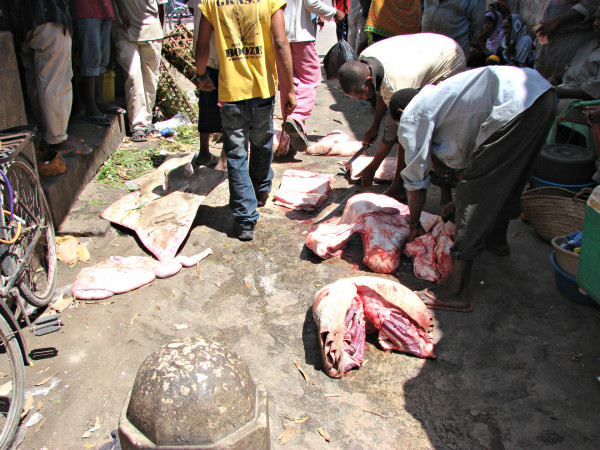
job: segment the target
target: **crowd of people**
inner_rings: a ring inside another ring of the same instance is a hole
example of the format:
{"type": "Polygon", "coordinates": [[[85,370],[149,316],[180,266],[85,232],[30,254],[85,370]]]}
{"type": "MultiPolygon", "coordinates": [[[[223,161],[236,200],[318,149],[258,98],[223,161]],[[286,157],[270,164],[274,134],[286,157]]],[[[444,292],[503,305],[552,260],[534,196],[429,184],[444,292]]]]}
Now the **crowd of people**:
{"type": "MultiPolygon", "coordinates": [[[[599,0],[547,0],[539,23],[529,31],[521,15],[514,13],[506,2],[478,0],[192,0],[187,3],[194,15],[194,38],[199,111],[200,150],[195,165],[217,164],[208,144],[211,133],[222,132],[230,190],[230,205],[238,239],[252,240],[260,209],[267,201],[272,185],[274,95],[280,93],[284,132],[288,133],[293,154],[307,149],[306,124],[315,108],[316,88],[321,82],[321,66],[315,46],[318,24],[335,20],[339,39],[346,39],[359,57],[339,68],[339,84],[346,94],[361,101],[371,100],[375,108],[372,123],[362,138],[366,145],[375,141],[386,113],[383,135],[372,162],[359,175],[363,186],[371,185],[375,171],[394,146],[398,144],[396,177],[385,194],[408,202],[411,212],[411,241],[424,232],[418,222],[432,174],[460,173],[453,204],[449,186],[443,189],[444,215],[454,211],[457,238],[453,250],[455,269],[448,285],[438,292],[429,292],[424,300],[430,307],[469,310],[466,294],[473,259],[484,247],[498,255],[510,254],[506,238],[508,221],[518,216],[519,198],[533,163],[556,117],[557,95],[564,99],[557,108],[564,108],[571,98],[600,99],[599,0]]],[[[46,150],[52,155],[82,155],[92,151],[86,143],[66,135],[72,100],[71,33],[75,34],[83,118],[98,125],[110,125],[110,115],[127,114],[132,140],[141,142],[157,132],[152,123],[163,35],[159,4],[167,0],[23,0],[18,2],[0,1],[3,11],[7,11],[21,61],[33,84],[26,92],[38,94],[35,103],[46,150]],[[117,60],[125,74],[126,110],[103,101],[102,80],[109,58],[111,37],[117,60]]],[[[600,109],[574,112],[583,123],[600,121],[600,109]]]]}

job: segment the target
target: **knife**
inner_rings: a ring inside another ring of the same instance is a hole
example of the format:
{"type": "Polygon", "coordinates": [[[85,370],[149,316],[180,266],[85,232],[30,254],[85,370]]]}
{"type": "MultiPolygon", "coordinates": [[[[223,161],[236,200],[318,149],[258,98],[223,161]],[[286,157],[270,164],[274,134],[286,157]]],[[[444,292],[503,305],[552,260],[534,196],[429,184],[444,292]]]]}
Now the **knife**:
{"type": "Polygon", "coordinates": [[[369,142],[368,144],[364,144],[344,165],[344,166],[347,170],[351,164],[369,148],[371,144],[369,142]]]}
{"type": "Polygon", "coordinates": [[[333,217],[341,210],[343,210],[348,199],[354,195],[361,188],[360,184],[356,184],[347,190],[343,196],[340,200],[339,204],[335,205],[335,204],[330,205],[322,210],[316,218],[314,224],[318,224],[327,220],[333,217]]]}

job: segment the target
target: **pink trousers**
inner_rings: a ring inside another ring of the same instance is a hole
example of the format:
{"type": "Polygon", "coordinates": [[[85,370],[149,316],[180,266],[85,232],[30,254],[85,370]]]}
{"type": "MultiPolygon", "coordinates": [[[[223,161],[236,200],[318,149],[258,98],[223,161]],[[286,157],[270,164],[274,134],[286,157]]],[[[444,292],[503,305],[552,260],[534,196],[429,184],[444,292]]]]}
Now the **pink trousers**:
{"type": "MultiPolygon", "coordinates": [[[[311,115],[315,104],[316,96],[316,89],[321,82],[321,67],[319,58],[316,50],[314,40],[307,42],[290,42],[291,51],[293,66],[293,80],[297,101],[297,105],[294,111],[287,119],[294,119],[305,131],[305,122],[311,115]]],[[[279,80],[280,86],[283,86],[282,80],[280,76],[279,80]]]]}

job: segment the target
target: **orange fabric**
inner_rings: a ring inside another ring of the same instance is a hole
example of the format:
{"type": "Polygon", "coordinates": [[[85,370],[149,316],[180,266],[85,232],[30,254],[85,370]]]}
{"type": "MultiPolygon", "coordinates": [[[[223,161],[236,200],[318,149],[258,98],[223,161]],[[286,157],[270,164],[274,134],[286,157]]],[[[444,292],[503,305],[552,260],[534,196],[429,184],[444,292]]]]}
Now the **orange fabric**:
{"type": "Polygon", "coordinates": [[[366,32],[378,34],[387,37],[397,35],[419,33],[421,28],[421,4],[420,0],[397,0],[393,1],[387,0],[372,0],[365,28],[366,32]]]}

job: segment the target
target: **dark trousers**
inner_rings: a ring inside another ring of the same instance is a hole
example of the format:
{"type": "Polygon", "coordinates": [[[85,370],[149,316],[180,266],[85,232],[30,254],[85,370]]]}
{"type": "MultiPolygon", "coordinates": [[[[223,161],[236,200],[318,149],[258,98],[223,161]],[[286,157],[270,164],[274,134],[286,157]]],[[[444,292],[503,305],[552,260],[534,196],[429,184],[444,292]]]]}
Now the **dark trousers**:
{"type": "Polygon", "coordinates": [[[456,237],[452,253],[454,258],[460,260],[472,260],[482,251],[485,239],[498,220],[510,220],[519,217],[521,210],[520,197],[530,176],[532,166],[543,146],[548,133],[556,115],[557,97],[553,89],[539,97],[533,105],[487,139],[472,156],[469,166],[463,171],[461,179],[457,186],[455,199],[456,237]]]}

